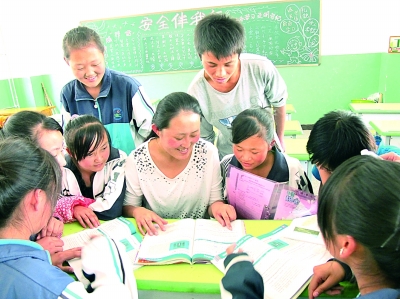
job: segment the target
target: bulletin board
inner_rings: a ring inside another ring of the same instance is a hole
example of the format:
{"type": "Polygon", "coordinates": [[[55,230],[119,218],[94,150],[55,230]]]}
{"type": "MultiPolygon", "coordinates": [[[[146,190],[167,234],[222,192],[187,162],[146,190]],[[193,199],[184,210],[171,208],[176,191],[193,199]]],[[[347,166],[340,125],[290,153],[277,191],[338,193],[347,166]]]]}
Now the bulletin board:
{"type": "Polygon", "coordinates": [[[79,24],[94,29],[100,36],[106,48],[106,61],[109,68],[131,74],[139,74],[195,70],[202,69],[201,62],[195,50],[194,43],[194,29],[197,23],[205,16],[212,13],[224,13],[239,20],[245,28],[246,39],[244,52],[259,54],[268,58],[277,66],[319,65],[320,55],[320,0],[307,0],[303,1],[291,1],[273,2],[217,7],[213,7],[155,13],[146,15],[128,16],[109,19],[83,21],[79,24]]]}

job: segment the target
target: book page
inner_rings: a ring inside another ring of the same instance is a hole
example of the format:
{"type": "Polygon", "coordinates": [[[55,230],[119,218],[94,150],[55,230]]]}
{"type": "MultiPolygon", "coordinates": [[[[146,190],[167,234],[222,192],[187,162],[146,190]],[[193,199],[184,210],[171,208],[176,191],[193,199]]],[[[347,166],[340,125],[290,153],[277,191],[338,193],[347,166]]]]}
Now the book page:
{"type": "Polygon", "coordinates": [[[195,226],[195,220],[191,219],[184,219],[170,223],[165,226],[166,230],[162,231],[157,225],[158,235],[151,236],[146,233],[137,256],[136,263],[149,265],[154,264],[168,264],[180,262],[191,262],[191,258],[193,245],[193,238],[195,226]]]}
{"type": "Polygon", "coordinates": [[[236,220],[232,222],[232,230],[222,226],[218,221],[205,219],[197,219],[196,222],[194,237],[193,260],[195,262],[206,262],[211,260],[216,255],[223,251],[229,246],[245,235],[245,228],[243,220],[236,220]]]}
{"type": "MultiPolygon", "coordinates": [[[[141,266],[133,264],[134,263],[142,238],[139,234],[136,234],[135,226],[128,220],[123,217],[120,217],[115,219],[105,222],[96,228],[90,229],[85,229],[77,233],[62,237],[64,244],[63,249],[66,250],[78,247],[82,247],[92,238],[96,236],[106,235],[114,240],[123,244],[128,256],[132,263],[134,271],[141,266]]],[[[82,272],[81,258],[76,258],[68,261],[69,265],[72,267],[77,278],[86,286],[90,283],[83,275],[82,272]]]]}
{"type": "Polygon", "coordinates": [[[231,165],[230,164],[227,173],[227,198],[229,203],[235,208],[238,218],[245,219],[270,219],[271,214],[275,214],[276,207],[270,207],[270,201],[271,197],[274,192],[274,186],[279,183],[269,180],[242,170],[231,165]]]}
{"type": "Polygon", "coordinates": [[[260,273],[263,278],[265,290],[265,298],[296,298],[300,292],[298,290],[303,290],[313,274],[313,267],[326,262],[331,256],[324,246],[310,243],[281,238],[272,241],[267,244],[272,245],[279,249],[280,256],[272,261],[265,259],[260,259],[257,264],[255,262],[255,269],[260,273]]]}
{"type": "MultiPolygon", "coordinates": [[[[140,247],[140,240],[133,235],[130,235],[116,242],[120,242],[121,243],[125,246],[128,257],[131,262],[133,270],[139,269],[143,265],[139,265],[135,264],[135,260],[139,249],[140,247]]],[[[69,265],[73,268],[75,276],[76,276],[79,281],[83,283],[86,288],[88,286],[90,282],[83,276],[81,259],[76,258],[68,261],[69,265]]]]}
{"type": "Polygon", "coordinates": [[[317,219],[317,215],[316,215],[306,217],[294,219],[291,223],[286,231],[285,237],[291,239],[298,240],[306,242],[309,242],[321,245],[325,245],[322,235],[318,226],[317,219]]]}
{"type": "Polygon", "coordinates": [[[115,240],[119,240],[136,232],[135,226],[129,221],[122,217],[121,217],[105,222],[96,228],[90,229],[85,229],[77,233],[62,237],[64,244],[63,249],[65,250],[77,247],[81,247],[85,245],[92,237],[99,236],[104,234],[115,240]]]}
{"type": "MultiPolygon", "coordinates": [[[[263,279],[264,283],[264,298],[296,298],[305,287],[313,273],[313,267],[326,262],[331,256],[323,246],[306,242],[292,240],[282,237],[282,229],[274,235],[271,235],[261,240],[248,235],[238,241],[235,252],[240,248],[252,258],[255,269],[259,272],[263,279]]],[[[212,262],[220,270],[224,273],[224,267],[223,262],[227,254],[223,252],[214,258],[212,262]]]]}

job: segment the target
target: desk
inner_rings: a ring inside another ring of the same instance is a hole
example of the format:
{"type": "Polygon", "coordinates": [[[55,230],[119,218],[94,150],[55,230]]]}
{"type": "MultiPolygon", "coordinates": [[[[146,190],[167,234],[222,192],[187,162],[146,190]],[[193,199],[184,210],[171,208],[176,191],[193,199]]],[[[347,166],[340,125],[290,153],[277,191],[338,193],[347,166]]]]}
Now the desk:
{"type": "Polygon", "coordinates": [[[284,132],[284,136],[291,136],[292,138],[296,138],[297,135],[302,135],[303,133],[303,131],[300,122],[296,120],[286,120],[285,123],[284,132]]]}
{"type": "Polygon", "coordinates": [[[351,103],[350,106],[351,111],[357,114],[361,115],[366,125],[370,128],[370,121],[377,120],[400,120],[400,103],[367,103],[369,104],[361,103],[351,103]]]}
{"type": "Polygon", "coordinates": [[[37,107],[21,108],[16,108],[0,109],[0,128],[2,128],[4,124],[8,117],[18,112],[27,110],[31,111],[35,111],[43,114],[47,116],[51,116],[52,114],[52,109],[56,108],[54,106],[45,106],[41,107],[37,107]]]}
{"type": "Polygon", "coordinates": [[[285,139],[285,144],[286,154],[291,157],[298,159],[302,165],[304,170],[311,181],[312,171],[312,165],[310,161],[308,151],[307,153],[306,147],[308,139],[306,138],[301,138],[297,139],[285,139]]]}
{"type": "Polygon", "coordinates": [[[291,117],[293,113],[296,113],[296,111],[293,105],[294,104],[286,104],[286,120],[291,120],[291,117]]]}
{"type": "Polygon", "coordinates": [[[371,126],[376,132],[378,134],[381,136],[385,137],[385,141],[383,142],[387,145],[390,145],[390,139],[394,137],[400,137],[400,118],[397,120],[378,120],[370,121],[371,126]]]}
{"type": "MultiPolygon", "coordinates": [[[[172,265],[152,266],[143,266],[135,271],[135,276],[139,292],[139,298],[143,299],[148,298],[155,298],[159,299],[166,298],[211,298],[220,298],[220,290],[219,283],[223,275],[216,267],[210,264],[197,264],[193,265],[185,264],[176,264],[172,265]]],[[[275,229],[284,224],[289,224],[291,221],[279,220],[245,220],[246,232],[253,235],[258,236],[275,229]]],[[[79,231],[83,228],[76,222],[64,225],[64,236],[79,231]]],[[[342,298],[354,298],[357,292],[350,288],[344,293],[342,298]]],[[[308,298],[307,289],[301,294],[301,298],[308,298]]],[[[136,225],[134,218],[129,220],[136,225]]]]}

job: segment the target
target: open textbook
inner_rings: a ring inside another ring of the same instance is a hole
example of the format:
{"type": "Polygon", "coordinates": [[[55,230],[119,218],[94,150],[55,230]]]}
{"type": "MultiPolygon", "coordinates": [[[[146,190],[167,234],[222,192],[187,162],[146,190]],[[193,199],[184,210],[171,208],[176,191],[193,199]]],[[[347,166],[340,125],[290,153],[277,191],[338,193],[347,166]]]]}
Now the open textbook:
{"type": "Polygon", "coordinates": [[[288,220],[300,217],[317,214],[317,197],[310,193],[288,186],[287,183],[279,183],[250,173],[230,165],[227,172],[227,198],[229,203],[236,208],[237,218],[248,219],[273,219],[277,220],[286,219],[288,220]]]}
{"type": "MultiPolygon", "coordinates": [[[[63,249],[66,250],[77,247],[83,247],[92,237],[106,235],[111,238],[122,243],[125,246],[127,254],[131,260],[134,270],[141,266],[134,264],[135,260],[142,238],[140,234],[136,233],[136,228],[131,222],[123,217],[120,217],[115,219],[105,222],[96,228],[90,229],[86,229],[77,233],[62,237],[64,244],[63,249]]],[[[81,281],[86,286],[90,283],[83,275],[81,261],[78,257],[68,261],[69,265],[74,269],[74,273],[80,282],[81,281]]]]}
{"type": "Polygon", "coordinates": [[[216,220],[200,219],[183,219],[167,224],[165,232],[158,228],[158,235],[151,236],[146,234],[141,244],[136,260],[136,264],[154,265],[180,263],[207,263],[215,256],[237,240],[245,235],[245,228],[243,220],[236,220],[232,222],[232,230],[222,226],[216,220]]]}
{"type": "MultiPolygon", "coordinates": [[[[288,232],[288,227],[282,226],[273,232],[256,238],[250,235],[247,235],[237,241],[236,249],[240,248],[252,258],[255,269],[259,272],[263,279],[264,285],[264,299],[287,298],[297,298],[306,287],[313,273],[313,267],[317,265],[325,263],[331,256],[324,245],[296,240],[290,239],[285,237],[288,232]]],[[[226,256],[226,252],[222,252],[211,261],[221,271],[225,273],[223,262],[226,256]]]]}

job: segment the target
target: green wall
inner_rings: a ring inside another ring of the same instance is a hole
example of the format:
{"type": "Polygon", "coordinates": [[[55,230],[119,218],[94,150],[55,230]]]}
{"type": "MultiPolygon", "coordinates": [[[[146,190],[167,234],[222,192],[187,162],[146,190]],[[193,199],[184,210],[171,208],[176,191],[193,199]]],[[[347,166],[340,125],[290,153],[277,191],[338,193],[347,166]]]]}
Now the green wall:
{"type": "MultiPolygon", "coordinates": [[[[291,117],[298,120],[303,124],[312,124],[325,113],[335,109],[348,109],[348,105],[352,99],[359,99],[377,92],[383,93],[383,102],[400,102],[400,92],[398,71],[400,67],[400,54],[376,53],[369,54],[339,55],[322,56],[320,66],[281,67],[278,68],[288,87],[289,96],[288,103],[292,103],[298,111],[291,117]]],[[[59,97],[60,89],[64,83],[56,80],[57,76],[49,75],[43,75],[26,78],[18,78],[13,80],[16,87],[20,105],[22,107],[46,105],[40,83],[43,82],[54,105],[59,106],[59,97]]],[[[192,72],[166,73],[135,76],[142,83],[151,100],[157,100],[174,91],[185,91],[198,71],[192,72]]],[[[0,80],[0,108],[13,106],[7,80],[0,80]]]]}
{"type": "MultiPolygon", "coordinates": [[[[320,66],[279,67],[278,69],[288,86],[289,99],[287,103],[292,103],[298,111],[291,117],[298,120],[303,124],[312,124],[325,113],[335,109],[348,109],[348,105],[352,99],[357,99],[365,97],[377,92],[382,92],[384,102],[400,102],[400,89],[398,85],[397,72],[400,68],[400,54],[374,53],[370,54],[340,55],[322,56],[320,66]]],[[[180,73],[135,76],[144,86],[151,99],[159,99],[174,91],[186,91],[196,72],[180,73]]]]}
{"type": "MultiPolygon", "coordinates": [[[[54,76],[50,75],[41,75],[37,76],[28,77],[20,78],[14,78],[13,80],[20,108],[32,107],[39,106],[47,106],[47,102],[46,102],[42,88],[41,83],[43,83],[46,89],[48,95],[53,105],[59,107],[59,92],[56,87],[54,76]]],[[[0,80],[0,109],[13,107],[13,102],[9,84],[8,80],[0,80]]]]}

